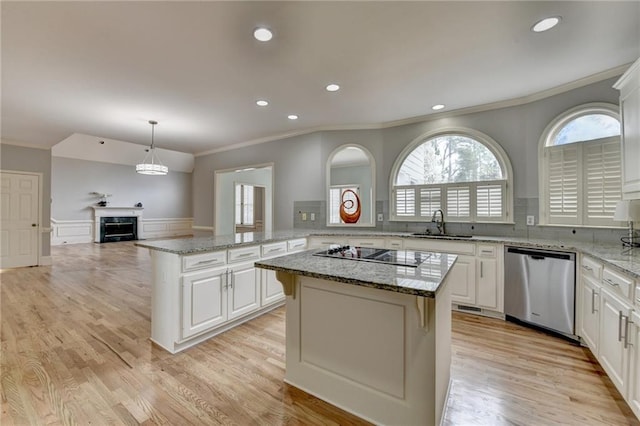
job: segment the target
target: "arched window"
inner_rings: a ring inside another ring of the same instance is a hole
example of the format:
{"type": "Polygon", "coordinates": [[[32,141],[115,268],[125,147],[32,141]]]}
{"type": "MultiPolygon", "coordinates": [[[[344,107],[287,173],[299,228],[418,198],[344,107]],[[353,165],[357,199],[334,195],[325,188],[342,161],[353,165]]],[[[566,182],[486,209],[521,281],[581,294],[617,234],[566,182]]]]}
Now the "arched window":
{"type": "Polygon", "coordinates": [[[454,129],[423,135],[407,147],[396,161],[392,170],[391,179],[392,220],[430,221],[435,211],[443,209],[446,221],[471,222],[506,222],[511,220],[512,203],[511,166],[505,153],[497,143],[484,134],[468,129],[454,129]]]}
{"type": "Polygon", "coordinates": [[[573,108],[557,117],[547,127],[540,138],[539,157],[540,219],[542,224],[554,225],[591,226],[618,226],[612,221],[617,201],[621,200],[621,159],[620,134],[621,130],[617,105],[602,103],[592,103],[573,108]]]}

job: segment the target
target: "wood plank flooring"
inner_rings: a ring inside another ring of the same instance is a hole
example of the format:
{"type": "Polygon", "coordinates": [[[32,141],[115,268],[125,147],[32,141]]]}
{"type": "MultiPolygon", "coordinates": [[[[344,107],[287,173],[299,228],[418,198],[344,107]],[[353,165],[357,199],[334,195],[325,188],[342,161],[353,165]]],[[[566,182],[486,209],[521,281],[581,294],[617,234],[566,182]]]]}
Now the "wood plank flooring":
{"type": "MultiPolygon", "coordinates": [[[[147,251],[128,243],[86,244],[52,247],[53,266],[0,271],[1,365],[1,425],[87,424],[254,425],[347,425],[364,424],[359,419],[284,383],[284,311],[283,307],[177,355],[171,355],[150,343],[150,259],[147,251]]],[[[640,425],[588,350],[512,323],[454,312],[453,335],[452,384],[444,425],[640,425]]]]}

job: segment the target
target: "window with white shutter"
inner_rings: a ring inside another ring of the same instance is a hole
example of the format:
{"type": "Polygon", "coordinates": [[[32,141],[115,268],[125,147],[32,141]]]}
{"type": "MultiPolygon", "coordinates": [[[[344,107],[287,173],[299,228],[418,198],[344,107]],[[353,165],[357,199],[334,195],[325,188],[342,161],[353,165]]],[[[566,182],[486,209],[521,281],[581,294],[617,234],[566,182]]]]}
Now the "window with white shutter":
{"type": "Polygon", "coordinates": [[[512,222],[511,214],[513,199],[510,181],[513,175],[510,163],[506,154],[500,145],[484,134],[470,129],[460,129],[454,132],[435,132],[424,135],[409,145],[397,159],[392,169],[390,186],[391,190],[392,214],[391,220],[430,221],[435,210],[443,210],[445,219],[450,222],[512,222]]]}
{"type": "Polygon", "coordinates": [[[585,105],[567,111],[554,120],[547,128],[541,140],[540,195],[541,223],[551,225],[594,226],[618,226],[612,220],[616,204],[621,198],[621,162],[620,129],[617,105],[597,103],[585,105]]]}

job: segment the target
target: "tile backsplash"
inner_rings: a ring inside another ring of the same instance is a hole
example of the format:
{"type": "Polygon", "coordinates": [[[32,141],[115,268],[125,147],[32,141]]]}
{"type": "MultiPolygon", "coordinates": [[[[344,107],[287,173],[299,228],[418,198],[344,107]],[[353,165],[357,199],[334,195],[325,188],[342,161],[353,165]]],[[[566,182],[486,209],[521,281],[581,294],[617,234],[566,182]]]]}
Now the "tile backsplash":
{"type": "MultiPolygon", "coordinates": [[[[539,220],[538,198],[516,198],[514,204],[514,212],[515,224],[461,223],[446,223],[447,232],[455,234],[466,234],[486,236],[498,236],[567,241],[614,243],[619,242],[621,237],[626,236],[626,229],[606,229],[598,228],[539,226],[537,224],[539,220]],[[534,216],[536,225],[528,226],[525,221],[527,216],[534,216]]],[[[294,229],[325,230],[350,229],[348,227],[338,228],[326,226],[326,201],[295,201],[294,206],[294,229]],[[313,212],[315,220],[310,220],[313,212]]],[[[351,229],[394,232],[422,232],[428,229],[435,230],[435,226],[430,222],[389,222],[389,205],[388,201],[376,201],[376,213],[383,213],[385,220],[381,222],[376,222],[376,227],[358,228],[351,229]]]]}

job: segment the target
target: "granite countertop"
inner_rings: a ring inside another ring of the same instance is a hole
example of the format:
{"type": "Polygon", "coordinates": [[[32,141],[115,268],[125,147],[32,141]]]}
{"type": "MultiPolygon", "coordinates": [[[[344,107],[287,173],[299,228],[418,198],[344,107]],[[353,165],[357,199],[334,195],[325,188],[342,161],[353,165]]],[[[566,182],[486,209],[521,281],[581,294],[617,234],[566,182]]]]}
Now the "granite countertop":
{"type": "Polygon", "coordinates": [[[255,262],[256,267],[289,273],[304,276],[379,289],[424,297],[435,298],[442,283],[458,257],[452,254],[425,252],[430,257],[417,267],[403,266],[346,259],[320,257],[313,254],[317,249],[255,262]]]}
{"type": "Polygon", "coordinates": [[[326,231],[306,230],[275,231],[271,233],[247,233],[230,235],[188,238],[181,238],[152,241],[137,241],[136,246],[182,255],[186,255],[226,249],[234,247],[253,245],[287,240],[312,236],[330,236],[372,238],[378,237],[415,238],[431,240],[452,240],[462,242],[504,244],[546,249],[579,252],[590,256],[635,278],[640,280],[640,248],[624,248],[621,244],[601,243],[592,243],[568,240],[562,241],[499,236],[474,236],[470,238],[464,238],[445,236],[416,237],[410,233],[403,232],[360,231],[338,229],[326,231]]]}

